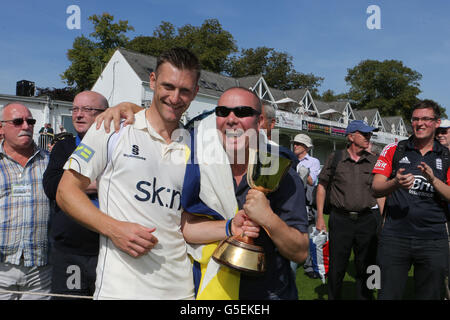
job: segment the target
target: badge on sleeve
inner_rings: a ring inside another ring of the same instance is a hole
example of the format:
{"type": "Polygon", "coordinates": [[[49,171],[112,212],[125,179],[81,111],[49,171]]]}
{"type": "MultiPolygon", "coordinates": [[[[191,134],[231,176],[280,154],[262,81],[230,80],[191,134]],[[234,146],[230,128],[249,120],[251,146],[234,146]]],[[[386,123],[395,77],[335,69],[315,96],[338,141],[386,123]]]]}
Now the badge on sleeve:
{"type": "Polygon", "coordinates": [[[95,153],[96,152],[89,147],[82,143],[75,149],[74,154],[75,155],[77,155],[82,159],[88,163],[95,153]]]}

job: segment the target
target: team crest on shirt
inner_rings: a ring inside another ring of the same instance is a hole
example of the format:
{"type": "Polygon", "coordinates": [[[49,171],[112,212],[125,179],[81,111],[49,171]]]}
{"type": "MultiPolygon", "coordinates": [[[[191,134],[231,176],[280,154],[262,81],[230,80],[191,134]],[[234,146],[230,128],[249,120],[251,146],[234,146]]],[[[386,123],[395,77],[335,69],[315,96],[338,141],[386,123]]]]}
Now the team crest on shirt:
{"type": "Polygon", "coordinates": [[[438,158],[436,160],[436,167],[438,170],[442,170],[442,159],[438,158]]]}
{"type": "Polygon", "coordinates": [[[79,156],[82,159],[88,163],[95,153],[95,151],[86,145],[82,143],[80,143],[77,147],[74,152],[74,154],[79,156]]]}
{"type": "Polygon", "coordinates": [[[139,146],[137,145],[133,145],[132,148],[132,154],[135,155],[139,155],[139,146]]]}
{"type": "Polygon", "coordinates": [[[137,145],[132,145],[131,148],[131,153],[129,154],[124,153],[123,156],[129,158],[134,158],[142,160],[146,160],[146,158],[139,155],[140,153],[139,146],[137,145]]]}

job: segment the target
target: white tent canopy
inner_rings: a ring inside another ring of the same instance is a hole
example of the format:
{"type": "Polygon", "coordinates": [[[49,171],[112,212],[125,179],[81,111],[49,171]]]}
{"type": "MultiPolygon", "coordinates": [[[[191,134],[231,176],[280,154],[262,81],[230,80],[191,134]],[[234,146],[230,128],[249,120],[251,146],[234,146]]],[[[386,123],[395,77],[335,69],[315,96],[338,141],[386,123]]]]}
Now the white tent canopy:
{"type": "Polygon", "coordinates": [[[290,103],[294,103],[298,104],[299,103],[291,98],[287,97],[282,99],[281,99],[277,101],[274,102],[277,104],[290,103]]]}
{"type": "Polygon", "coordinates": [[[339,113],[340,115],[340,112],[334,109],[330,108],[331,109],[328,109],[320,113],[320,115],[326,115],[335,113],[339,113]]]}

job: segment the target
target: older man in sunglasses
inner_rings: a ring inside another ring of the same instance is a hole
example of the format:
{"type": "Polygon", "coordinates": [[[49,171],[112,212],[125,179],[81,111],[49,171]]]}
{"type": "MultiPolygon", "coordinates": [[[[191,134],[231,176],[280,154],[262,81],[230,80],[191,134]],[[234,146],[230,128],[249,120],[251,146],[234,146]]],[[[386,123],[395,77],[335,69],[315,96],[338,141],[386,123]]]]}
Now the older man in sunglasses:
{"type": "Polygon", "coordinates": [[[248,133],[252,130],[257,131],[263,127],[264,118],[261,114],[261,102],[254,92],[244,88],[231,88],[224,92],[220,98],[216,110],[216,126],[222,136],[224,147],[229,157],[235,188],[235,193],[239,208],[244,210],[247,216],[254,222],[263,227],[258,238],[255,239],[255,243],[263,247],[266,253],[267,261],[267,270],[262,277],[253,277],[242,273],[240,283],[240,299],[297,299],[297,291],[295,281],[295,277],[290,268],[290,261],[301,263],[306,259],[308,247],[307,222],[304,189],[301,181],[295,170],[291,168],[281,182],[278,190],[267,195],[255,189],[251,189],[247,182],[248,156],[243,162],[239,162],[239,152],[248,153],[249,145],[248,133]]]}
{"type": "Polygon", "coordinates": [[[51,274],[51,268],[48,264],[48,253],[47,228],[50,210],[49,201],[44,192],[42,182],[42,177],[48,163],[49,155],[47,151],[38,149],[33,140],[33,132],[36,121],[27,107],[20,103],[15,102],[5,105],[0,111],[0,133],[5,137],[0,147],[0,183],[1,187],[0,206],[0,226],[1,230],[0,245],[0,290],[0,299],[47,299],[46,295],[32,295],[36,292],[45,293],[50,292],[51,274]]]}
{"type": "Polygon", "coordinates": [[[444,119],[446,120],[441,120],[441,124],[440,124],[439,128],[436,129],[436,137],[439,142],[444,146],[450,149],[450,120],[444,119]]]}

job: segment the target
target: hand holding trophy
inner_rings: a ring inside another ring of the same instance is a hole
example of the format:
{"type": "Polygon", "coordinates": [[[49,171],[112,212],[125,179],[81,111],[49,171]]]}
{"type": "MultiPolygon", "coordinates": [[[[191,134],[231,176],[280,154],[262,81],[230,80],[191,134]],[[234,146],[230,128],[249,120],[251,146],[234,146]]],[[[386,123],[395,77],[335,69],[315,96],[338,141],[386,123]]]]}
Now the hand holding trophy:
{"type": "MultiPolygon", "coordinates": [[[[229,237],[221,242],[213,254],[213,259],[219,263],[240,271],[257,275],[265,272],[265,256],[263,248],[254,244],[253,239],[248,237],[244,233],[241,235],[237,235],[229,237]]],[[[287,172],[291,164],[291,160],[267,153],[263,154],[265,158],[272,161],[261,162],[261,156],[260,151],[250,148],[249,151],[249,163],[247,171],[247,182],[251,188],[262,192],[266,195],[271,192],[275,191],[278,187],[282,179],[287,172]]],[[[256,194],[250,198],[253,202],[260,201],[256,203],[249,204],[252,210],[256,209],[260,206],[268,206],[268,201],[264,196],[264,199],[258,199],[259,195],[256,194]]]]}

